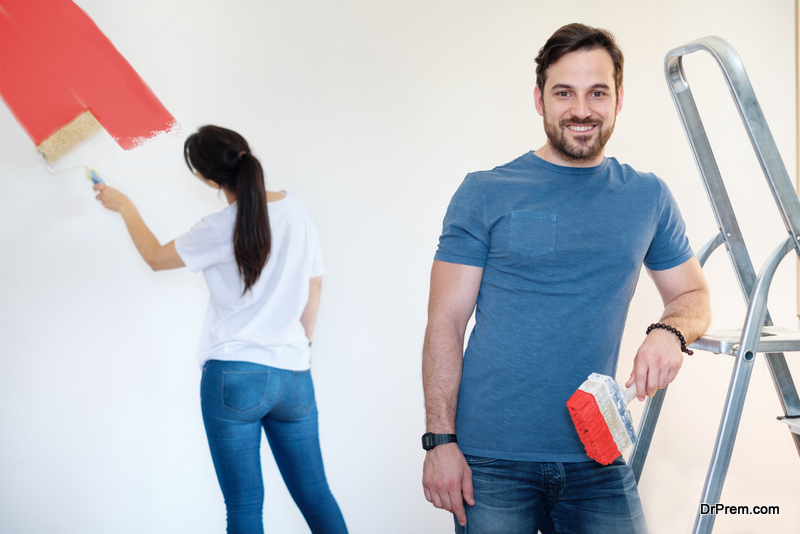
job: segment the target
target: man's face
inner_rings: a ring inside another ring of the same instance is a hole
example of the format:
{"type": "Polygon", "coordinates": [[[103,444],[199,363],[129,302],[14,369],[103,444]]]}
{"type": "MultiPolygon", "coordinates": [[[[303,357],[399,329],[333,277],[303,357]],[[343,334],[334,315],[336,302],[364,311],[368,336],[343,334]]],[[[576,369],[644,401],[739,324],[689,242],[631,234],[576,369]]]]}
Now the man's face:
{"type": "Polygon", "coordinates": [[[567,166],[590,166],[599,164],[602,160],[604,147],[614,129],[616,115],[622,109],[622,87],[617,98],[614,76],[613,60],[604,48],[569,52],[547,68],[543,93],[535,89],[536,110],[542,115],[548,142],[555,158],[567,166]]]}

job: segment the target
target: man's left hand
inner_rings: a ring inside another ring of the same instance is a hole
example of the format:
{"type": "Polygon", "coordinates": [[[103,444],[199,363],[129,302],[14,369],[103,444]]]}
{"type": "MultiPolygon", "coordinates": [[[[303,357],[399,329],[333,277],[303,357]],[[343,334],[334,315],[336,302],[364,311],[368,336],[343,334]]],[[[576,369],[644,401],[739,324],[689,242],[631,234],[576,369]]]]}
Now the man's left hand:
{"type": "Polygon", "coordinates": [[[633,370],[629,379],[626,383],[626,388],[636,382],[637,397],[641,402],[647,396],[653,396],[657,390],[665,387],[674,380],[683,362],[683,355],[680,342],[675,334],[663,329],[654,329],[645,339],[637,352],[634,362],[633,370]]]}

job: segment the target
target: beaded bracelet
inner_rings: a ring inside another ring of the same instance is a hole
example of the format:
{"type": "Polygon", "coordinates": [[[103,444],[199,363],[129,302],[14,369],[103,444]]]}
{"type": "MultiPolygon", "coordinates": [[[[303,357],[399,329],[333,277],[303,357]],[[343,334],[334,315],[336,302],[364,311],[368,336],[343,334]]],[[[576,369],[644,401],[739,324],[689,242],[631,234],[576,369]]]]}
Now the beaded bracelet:
{"type": "Polygon", "coordinates": [[[693,355],[693,351],[687,348],[684,336],[682,335],[680,331],[673,327],[669,325],[661,323],[655,323],[650,325],[647,329],[646,334],[649,334],[654,329],[664,329],[669,331],[675,334],[679,338],[681,345],[681,351],[689,355],[693,355]]]}

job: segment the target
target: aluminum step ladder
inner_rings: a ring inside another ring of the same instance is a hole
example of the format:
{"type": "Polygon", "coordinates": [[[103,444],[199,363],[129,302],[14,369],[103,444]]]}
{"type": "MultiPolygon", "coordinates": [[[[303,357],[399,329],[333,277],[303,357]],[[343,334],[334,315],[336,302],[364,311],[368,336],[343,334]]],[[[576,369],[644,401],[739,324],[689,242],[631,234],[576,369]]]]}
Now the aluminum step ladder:
{"type": "MultiPolygon", "coordinates": [[[[702,266],[714,250],[724,243],[728,253],[747,306],[747,313],[743,327],[739,330],[709,332],[690,346],[696,349],[735,356],[735,362],[719,429],[701,499],[699,504],[718,504],[729,464],[756,354],[764,354],[785,415],[779,419],[789,424],[790,435],[800,455],[800,400],[784,356],[785,352],[800,352],[800,332],[774,327],[767,309],[767,298],[771,281],[780,262],[793,251],[800,257],[800,203],[740,59],[730,44],[718,37],[705,37],[670,51],[665,57],[665,73],[671,93],[685,130],[720,230],[696,255],[702,266]],[[705,51],[711,54],[720,66],[788,233],[770,256],[757,277],[746,247],[734,212],[682,66],[683,57],[696,51],[705,51]]],[[[666,392],[665,387],[647,401],[640,424],[639,441],[631,453],[629,461],[638,482],[666,392]]],[[[701,515],[699,505],[693,533],[710,534],[716,514],[701,515]]]]}

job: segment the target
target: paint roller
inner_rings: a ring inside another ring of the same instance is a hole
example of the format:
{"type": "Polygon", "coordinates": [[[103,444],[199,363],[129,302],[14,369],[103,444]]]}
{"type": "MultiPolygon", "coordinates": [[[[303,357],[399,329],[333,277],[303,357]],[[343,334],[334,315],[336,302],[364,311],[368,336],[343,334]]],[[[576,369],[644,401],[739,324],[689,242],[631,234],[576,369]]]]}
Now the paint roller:
{"type": "Polygon", "coordinates": [[[80,114],[70,122],[57,129],[54,133],[36,146],[36,148],[49,170],[54,171],[49,165],[56,162],[69,152],[101,129],[101,125],[88,109],[80,114]]]}
{"type": "Polygon", "coordinates": [[[161,133],[178,128],[178,123],[120,53],[86,13],[71,0],[0,0],[0,49],[3,53],[0,63],[0,95],[20,124],[32,140],[50,172],[61,172],[73,166],[56,170],[50,166],[103,127],[122,149],[129,150],[161,133]]]}
{"type": "MultiPolygon", "coordinates": [[[[83,168],[86,178],[90,180],[93,184],[101,184],[106,185],[100,176],[96,168],[90,167],[84,163],[78,163],[64,167],[59,168],[55,168],[50,165],[51,160],[46,152],[40,151],[40,155],[45,166],[51,174],[55,174],[78,168],[83,168]]],[[[57,132],[61,132],[63,137],[71,144],[69,151],[92,134],[85,131],[76,130],[68,131],[64,132],[64,127],[57,132]]]]}

